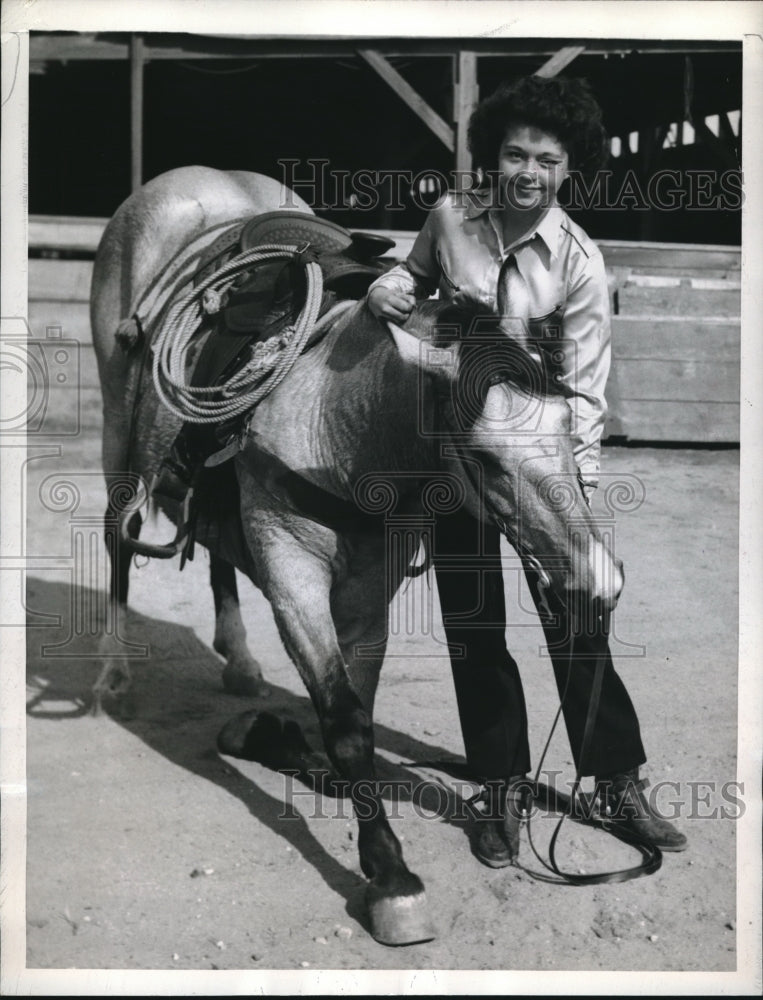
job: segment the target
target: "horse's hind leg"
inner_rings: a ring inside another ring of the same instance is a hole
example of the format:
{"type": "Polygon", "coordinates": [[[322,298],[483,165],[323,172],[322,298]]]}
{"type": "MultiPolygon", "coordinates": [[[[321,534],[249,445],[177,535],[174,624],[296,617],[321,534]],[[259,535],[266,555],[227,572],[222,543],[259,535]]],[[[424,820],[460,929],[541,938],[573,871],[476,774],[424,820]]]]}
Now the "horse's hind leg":
{"type": "Polygon", "coordinates": [[[227,661],[222,675],[225,689],[230,694],[246,696],[267,696],[268,690],[259,665],[250,654],[246,640],[246,631],[241,617],[235,569],[230,563],[213,554],[210,559],[210,578],[214,598],[216,619],[213,647],[227,661]]]}
{"type": "MultiPolygon", "coordinates": [[[[122,537],[120,529],[121,519],[125,516],[123,509],[114,497],[115,491],[107,476],[109,498],[104,518],[104,537],[110,565],[109,594],[111,627],[106,629],[100,644],[100,652],[103,659],[103,667],[93,688],[93,713],[97,715],[101,711],[103,697],[118,698],[126,693],[131,685],[131,674],[125,651],[115,652],[118,644],[126,639],[127,605],[129,586],[129,575],[133,554],[129,545],[122,537]]],[[[127,532],[130,538],[138,538],[142,524],[142,519],[139,510],[130,515],[127,525],[127,532]]]]}

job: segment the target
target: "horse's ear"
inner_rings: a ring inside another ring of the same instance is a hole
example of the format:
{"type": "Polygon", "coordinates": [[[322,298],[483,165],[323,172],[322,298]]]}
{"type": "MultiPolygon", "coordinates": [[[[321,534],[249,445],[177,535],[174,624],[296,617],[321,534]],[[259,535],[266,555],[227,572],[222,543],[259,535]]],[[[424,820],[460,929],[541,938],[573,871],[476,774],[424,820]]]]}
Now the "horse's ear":
{"type": "Polygon", "coordinates": [[[400,355],[405,361],[434,376],[449,380],[456,378],[458,369],[459,342],[456,338],[447,344],[442,337],[424,338],[407,331],[388,319],[387,326],[400,355]]]}

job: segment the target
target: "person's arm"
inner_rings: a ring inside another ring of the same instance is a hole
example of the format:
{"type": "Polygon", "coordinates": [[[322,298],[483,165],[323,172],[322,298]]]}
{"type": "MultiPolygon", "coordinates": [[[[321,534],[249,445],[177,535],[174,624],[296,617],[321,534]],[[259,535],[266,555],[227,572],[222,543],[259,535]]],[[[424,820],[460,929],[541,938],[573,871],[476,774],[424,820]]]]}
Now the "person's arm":
{"type": "Polygon", "coordinates": [[[407,318],[416,302],[429,296],[436,290],[439,279],[439,268],[436,257],[431,213],[417,237],[406,261],[397,265],[374,281],[369,289],[367,302],[372,312],[379,317],[400,322],[407,318]]]}
{"type": "Polygon", "coordinates": [[[572,409],[572,438],[575,457],[586,496],[590,496],[598,484],[600,465],[600,445],[607,409],[604,393],[611,363],[611,331],[608,286],[603,258],[598,252],[586,260],[568,295],[563,322],[564,338],[567,343],[564,380],[574,392],[569,401],[572,409]]]}

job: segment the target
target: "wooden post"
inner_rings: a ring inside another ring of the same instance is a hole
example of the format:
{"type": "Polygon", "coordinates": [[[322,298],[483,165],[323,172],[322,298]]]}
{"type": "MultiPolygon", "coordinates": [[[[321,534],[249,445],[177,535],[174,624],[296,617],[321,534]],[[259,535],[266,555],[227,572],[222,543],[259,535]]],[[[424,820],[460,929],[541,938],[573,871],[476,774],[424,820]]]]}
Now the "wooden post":
{"type": "Polygon", "coordinates": [[[733,153],[738,161],[739,159],[739,145],[731,124],[729,116],[727,112],[722,112],[719,116],[719,126],[720,138],[733,153]]]}
{"type": "Polygon", "coordinates": [[[130,37],[130,85],[131,107],[131,191],[136,191],[143,184],[143,100],[144,78],[144,45],[142,36],[133,33],[130,37]]]}
{"type": "MultiPolygon", "coordinates": [[[[655,151],[660,129],[648,126],[638,131],[638,156],[640,160],[640,179],[645,187],[649,180],[652,164],[655,158],[655,151]]],[[[647,210],[640,213],[639,239],[643,241],[653,239],[655,223],[654,207],[650,204],[647,210]]]]}
{"type": "Polygon", "coordinates": [[[457,59],[457,75],[454,98],[454,119],[456,126],[456,172],[467,172],[472,170],[472,157],[467,145],[467,134],[469,119],[479,99],[477,72],[477,53],[468,51],[459,51],[457,59]]]}

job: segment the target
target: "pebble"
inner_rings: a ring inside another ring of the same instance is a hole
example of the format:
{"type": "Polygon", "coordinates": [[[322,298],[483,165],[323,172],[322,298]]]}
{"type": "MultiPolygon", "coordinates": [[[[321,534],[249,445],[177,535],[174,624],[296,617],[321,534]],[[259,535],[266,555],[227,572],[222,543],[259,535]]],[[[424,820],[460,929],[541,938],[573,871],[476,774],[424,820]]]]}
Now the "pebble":
{"type": "Polygon", "coordinates": [[[660,937],[656,934],[650,934],[648,940],[653,943],[658,941],[660,937]]]}
{"type": "Polygon", "coordinates": [[[179,961],[180,956],[179,955],[178,953],[173,953],[172,958],[173,961],[179,961]]]}
{"type": "Polygon", "coordinates": [[[440,730],[436,729],[431,729],[425,728],[423,731],[425,735],[431,736],[435,736],[439,735],[440,730]]]}
{"type": "Polygon", "coordinates": [[[299,965],[303,968],[307,968],[310,966],[310,962],[306,961],[301,961],[299,965]]]}
{"type": "Polygon", "coordinates": [[[338,926],[335,931],[335,936],[343,940],[347,940],[351,938],[353,933],[351,927],[342,926],[338,926]]]}
{"type": "Polygon", "coordinates": [[[735,930],[735,922],[734,920],[730,920],[725,923],[725,928],[731,930],[735,930]]]}
{"type": "Polygon", "coordinates": [[[315,943],[326,945],[328,944],[328,940],[323,936],[319,936],[314,938],[315,943]]]}
{"type": "Polygon", "coordinates": [[[226,950],[227,946],[226,945],[222,940],[220,940],[216,942],[216,947],[222,951],[226,950]]]}

